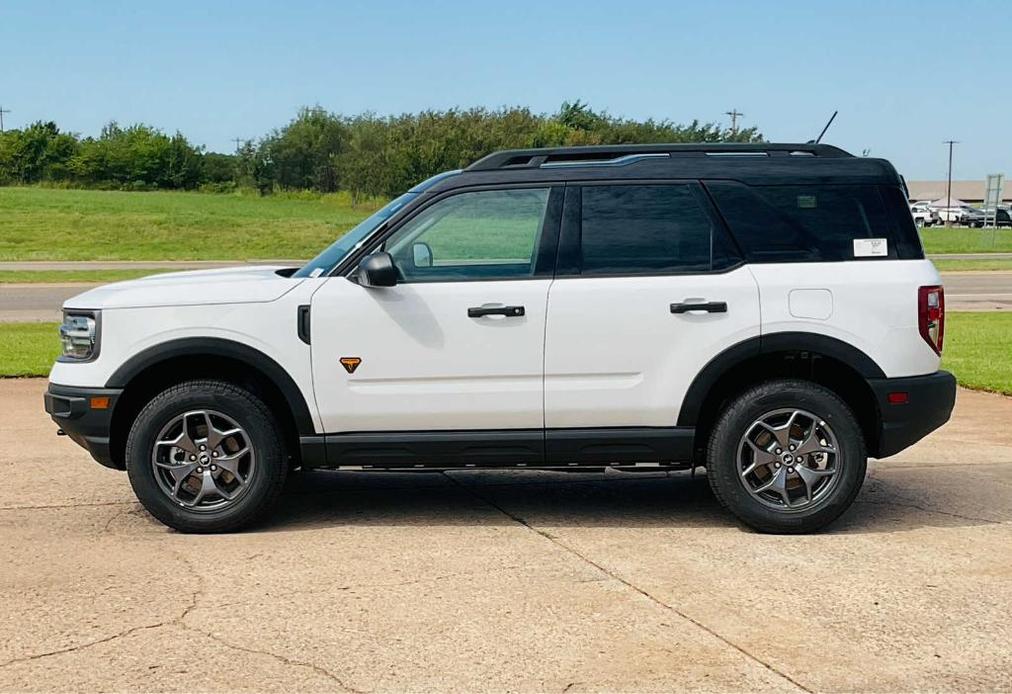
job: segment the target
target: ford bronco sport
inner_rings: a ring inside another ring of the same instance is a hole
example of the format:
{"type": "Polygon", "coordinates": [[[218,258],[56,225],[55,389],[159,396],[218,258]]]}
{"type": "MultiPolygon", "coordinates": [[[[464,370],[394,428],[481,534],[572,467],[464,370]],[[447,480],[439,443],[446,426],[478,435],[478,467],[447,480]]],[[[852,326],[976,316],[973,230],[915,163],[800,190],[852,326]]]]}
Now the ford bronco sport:
{"type": "Polygon", "coordinates": [[[743,522],[760,531],[796,533],[819,529],[847,510],[864,482],[867,457],[890,457],[947,421],[955,398],[955,379],[940,369],[945,306],[939,274],[925,258],[898,173],[884,160],[854,157],[830,145],[764,144],[752,145],[646,145],[504,151],[426,181],[386,205],[301,268],[255,267],[167,274],[100,287],[66,301],[62,328],[63,354],[52,369],[44,406],[61,429],[105,466],[125,470],[140,502],[156,519],[185,532],[215,532],[240,528],[265,515],[293,468],[390,470],[500,467],[634,470],[704,466],[717,498],[743,522]]]}

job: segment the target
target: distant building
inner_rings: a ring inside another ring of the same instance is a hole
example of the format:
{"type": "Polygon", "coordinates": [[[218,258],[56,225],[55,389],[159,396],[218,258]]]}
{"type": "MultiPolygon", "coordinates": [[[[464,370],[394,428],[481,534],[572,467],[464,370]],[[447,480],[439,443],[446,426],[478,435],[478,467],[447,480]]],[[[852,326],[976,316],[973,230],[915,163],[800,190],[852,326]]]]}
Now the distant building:
{"type": "MultiPolygon", "coordinates": [[[[910,201],[934,201],[947,198],[947,181],[907,181],[910,201]]],[[[952,180],[951,196],[952,200],[961,200],[972,205],[979,205],[983,203],[985,192],[985,181],[960,181],[952,180]]],[[[1007,180],[1003,190],[1002,202],[1006,204],[1012,202],[1012,185],[1007,180]]]]}

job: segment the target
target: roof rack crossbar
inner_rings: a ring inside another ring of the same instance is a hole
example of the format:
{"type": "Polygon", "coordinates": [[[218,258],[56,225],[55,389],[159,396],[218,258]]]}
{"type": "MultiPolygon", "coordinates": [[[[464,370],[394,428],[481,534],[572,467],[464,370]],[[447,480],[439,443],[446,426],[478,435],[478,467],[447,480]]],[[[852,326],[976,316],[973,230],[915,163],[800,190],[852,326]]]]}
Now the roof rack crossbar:
{"type": "Polygon", "coordinates": [[[612,166],[628,164],[654,157],[677,156],[696,156],[710,154],[790,155],[795,154],[825,157],[852,157],[848,152],[830,145],[806,143],[695,143],[691,144],[657,144],[613,145],[507,150],[491,153],[468,166],[466,171],[487,171],[508,168],[528,168],[570,166],[612,166]]]}

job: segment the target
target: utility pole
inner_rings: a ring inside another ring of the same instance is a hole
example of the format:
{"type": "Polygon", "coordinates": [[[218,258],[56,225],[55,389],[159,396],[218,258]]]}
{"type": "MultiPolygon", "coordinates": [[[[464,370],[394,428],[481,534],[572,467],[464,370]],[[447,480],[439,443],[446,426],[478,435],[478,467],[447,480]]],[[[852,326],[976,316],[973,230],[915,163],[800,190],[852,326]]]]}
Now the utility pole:
{"type": "Polygon", "coordinates": [[[232,140],[235,144],[235,150],[237,154],[239,153],[241,144],[244,140],[242,138],[236,137],[237,138],[232,138],[232,140]]]}
{"type": "Polygon", "coordinates": [[[738,130],[737,127],[737,121],[739,117],[743,117],[745,114],[738,112],[736,108],[724,113],[731,117],[731,131],[732,135],[737,135],[738,130]]]}
{"type": "Polygon", "coordinates": [[[953,144],[958,144],[958,141],[950,140],[942,142],[947,145],[949,150],[948,155],[948,167],[947,190],[947,203],[946,226],[951,226],[952,215],[951,210],[951,202],[952,198],[951,194],[952,172],[953,144]]]}
{"type": "Polygon", "coordinates": [[[3,114],[12,112],[8,109],[4,109],[0,104],[0,134],[4,133],[3,118],[3,114]]]}

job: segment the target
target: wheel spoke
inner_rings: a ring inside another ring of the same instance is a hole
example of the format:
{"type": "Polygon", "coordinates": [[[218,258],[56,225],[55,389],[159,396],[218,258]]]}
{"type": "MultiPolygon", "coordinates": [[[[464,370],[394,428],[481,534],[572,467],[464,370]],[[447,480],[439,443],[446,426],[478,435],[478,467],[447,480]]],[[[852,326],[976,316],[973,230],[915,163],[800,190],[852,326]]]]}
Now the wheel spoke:
{"type": "Polygon", "coordinates": [[[236,453],[218,458],[213,461],[216,465],[231,473],[240,483],[245,484],[245,477],[240,473],[239,469],[242,459],[249,451],[248,447],[236,453]]]}
{"type": "Polygon", "coordinates": [[[764,422],[757,422],[758,426],[764,429],[773,437],[777,444],[781,449],[786,449],[789,444],[789,431],[786,426],[774,427],[764,422]]]}
{"type": "Polygon", "coordinates": [[[798,475],[805,485],[806,493],[806,501],[811,502],[815,488],[820,480],[835,474],[835,470],[824,470],[809,468],[803,465],[799,465],[795,469],[798,475]]]}
{"type": "Polygon", "coordinates": [[[782,498],[786,506],[790,507],[790,501],[786,485],[787,481],[787,471],[785,467],[777,468],[772,477],[765,483],[754,489],[754,493],[758,494],[767,491],[772,491],[782,498]]]}
{"type": "Polygon", "coordinates": [[[185,451],[192,454],[197,452],[197,446],[189,435],[184,426],[180,434],[172,439],[165,439],[156,441],[155,447],[166,446],[171,446],[185,451]]]}
{"type": "Polygon", "coordinates": [[[752,462],[741,472],[742,478],[752,473],[756,468],[769,465],[774,463],[779,459],[776,455],[754,443],[751,439],[746,439],[747,443],[752,450],[752,462]]]}
{"type": "Polygon", "coordinates": [[[835,453],[835,449],[831,447],[823,445],[815,431],[816,427],[813,423],[812,429],[807,437],[798,447],[795,453],[798,457],[815,453],[835,453]]]}
{"type": "Polygon", "coordinates": [[[224,440],[231,436],[238,434],[242,432],[241,428],[235,427],[223,430],[220,430],[215,427],[210,414],[206,412],[202,412],[206,428],[206,434],[204,442],[209,450],[214,450],[218,448],[224,440]]]}

